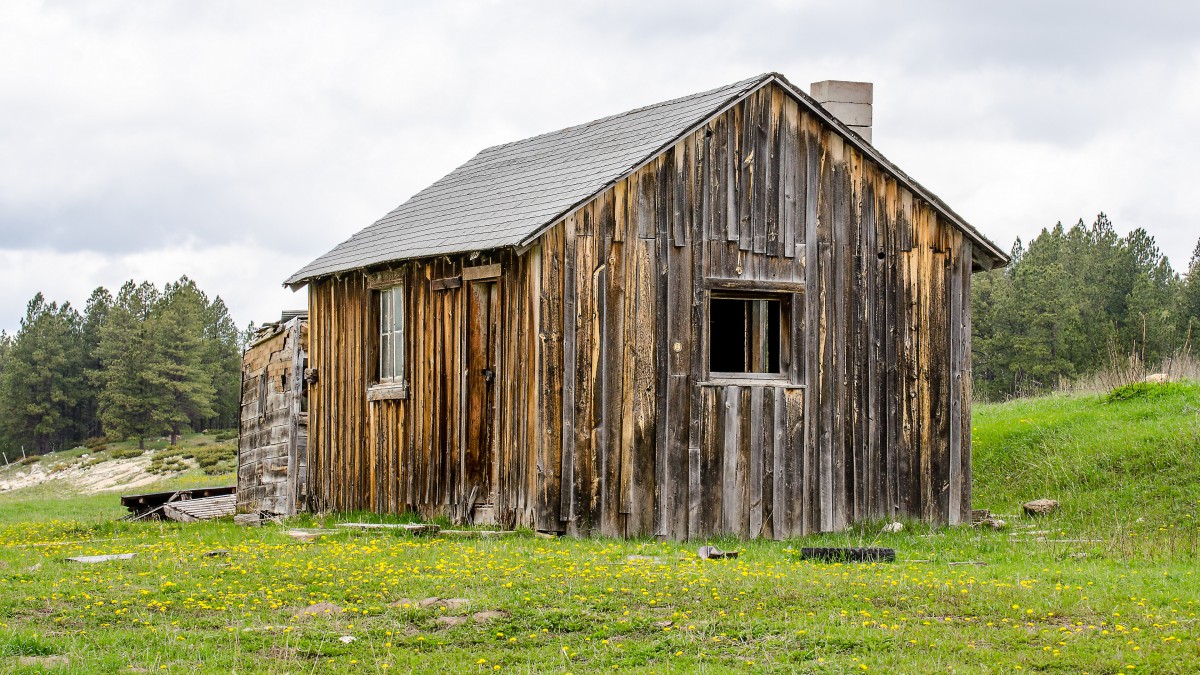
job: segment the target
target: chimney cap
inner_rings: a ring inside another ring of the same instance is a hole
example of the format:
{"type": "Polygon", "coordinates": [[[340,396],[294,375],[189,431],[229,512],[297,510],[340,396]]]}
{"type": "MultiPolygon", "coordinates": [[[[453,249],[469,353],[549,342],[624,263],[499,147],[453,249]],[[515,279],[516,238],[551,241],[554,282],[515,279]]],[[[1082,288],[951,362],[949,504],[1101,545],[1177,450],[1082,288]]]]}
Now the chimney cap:
{"type": "Polygon", "coordinates": [[[863,104],[873,104],[873,83],[869,82],[844,81],[840,80],[825,80],[812,83],[810,87],[811,94],[819,103],[833,102],[863,104]]]}

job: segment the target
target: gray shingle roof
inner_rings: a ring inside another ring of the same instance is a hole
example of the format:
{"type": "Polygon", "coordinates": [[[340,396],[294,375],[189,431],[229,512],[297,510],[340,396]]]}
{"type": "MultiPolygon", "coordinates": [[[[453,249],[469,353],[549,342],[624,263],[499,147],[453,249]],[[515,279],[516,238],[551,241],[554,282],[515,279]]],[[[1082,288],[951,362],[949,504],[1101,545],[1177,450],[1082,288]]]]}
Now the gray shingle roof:
{"type": "Polygon", "coordinates": [[[522,239],[596,193],[729,102],[754,89],[772,75],[766,74],[715,89],[668,101],[569,128],[486,149],[381,218],[292,275],[286,284],[297,284],[316,277],[395,260],[494,248],[519,244],[522,239]]]}
{"type": "Polygon", "coordinates": [[[893,175],[929,201],[1002,266],[1009,257],[953,211],[941,199],[914,181],[805,93],[777,73],[767,73],[712,90],[656,104],[580,125],[487,149],[292,275],[284,284],[296,286],[314,278],[391,261],[517,245],[595,195],[677,140],[682,134],[769,81],[778,81],[800,101],[893,175]]]}

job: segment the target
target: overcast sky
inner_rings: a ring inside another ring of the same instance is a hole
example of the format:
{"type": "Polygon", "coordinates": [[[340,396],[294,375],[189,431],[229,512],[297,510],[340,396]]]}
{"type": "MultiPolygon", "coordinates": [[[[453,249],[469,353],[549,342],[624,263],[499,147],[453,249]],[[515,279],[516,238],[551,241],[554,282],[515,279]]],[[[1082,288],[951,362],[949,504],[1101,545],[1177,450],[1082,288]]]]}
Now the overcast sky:
{"type": "Polygon", "coordinates": [[[875,82],[874,145],[1005,249],[1049,226],[1107,213],[1120,232],[1145,227],[1180,270],[1200,235],[1193,194],[1200,183],[1200,2],[805,2],[604,0],[597,2],[144,2],[4,2],[0,5],[0,329],[15,330],[34,292],[81,307],[95,286],[115,288],[128,278],[164,282],[186,274],[226,301],[239,325],[276,319],[281,309],[305,307],[306,297],[281,288],[283,279],[484,148],[776,70],[801,87],[825,78],[875,82]]]}

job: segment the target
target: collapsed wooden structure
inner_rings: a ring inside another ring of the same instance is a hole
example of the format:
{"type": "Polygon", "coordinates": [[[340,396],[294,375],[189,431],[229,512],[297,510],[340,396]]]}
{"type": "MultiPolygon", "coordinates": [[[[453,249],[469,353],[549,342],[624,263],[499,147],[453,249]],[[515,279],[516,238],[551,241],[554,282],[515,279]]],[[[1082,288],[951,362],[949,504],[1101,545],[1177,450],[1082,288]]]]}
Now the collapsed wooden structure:
{"type": "Polygon", "coordinates": [[[292,287],[308,286],[311,371],[308,500],[314,509],[412,511],[581,535],[697,537],[724,533],[778,538],[837,529],[867,518],[908,517],[953,524],[970,518],[970,274],[1008,261],[1003,252],[881,155],[855,130],[777,73],[487,150],[289,278],[292,287]]]}
{"type": "Polygon", "coordinates": [[[212,486],[120,496],[121,504],[131,512],[124,520],[171,520],[179,522],[193,522],[234,515],[236,499],[236,486],[212,486]]]}
{"type": "Polygon", "coordinates": [[[307,355],[308,324],[304,312],[285,312],[280,321],[264,325],[244,351],[238,444],[238,468],[237,511],[242,514],[291,515],[305,509],[307,454],[307,390],[304,380],[307,355]]]}

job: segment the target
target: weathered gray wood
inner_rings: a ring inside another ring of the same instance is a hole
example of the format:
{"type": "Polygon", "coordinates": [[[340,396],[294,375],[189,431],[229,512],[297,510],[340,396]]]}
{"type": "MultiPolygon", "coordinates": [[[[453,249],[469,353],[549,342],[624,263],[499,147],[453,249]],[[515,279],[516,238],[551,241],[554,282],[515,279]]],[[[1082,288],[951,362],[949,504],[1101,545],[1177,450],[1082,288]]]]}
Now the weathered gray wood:
{"type": "Polygon", "coordinates": [[[750,291],[761,293],[796,293],[805,291],[805,282],[801,281],[783,280],[730,278],[709,277],[702,280],[705,288],[721,290],[750,291]]]}
{"type": "Polygon", "coordinates": [[[946,267],[947,285],[950,290],[949,296],[949,318],[948,347],[950,371],[949,396],[949,465],[947,469],[948,495],[947,520],[950,525],[958,525],[961,521],[961,438],[962,426],[956,422],[961,418],[961,381],[962,373],[960,332],[962,328],[962,275],[961,270],[962,262],[961,251],[954,265],[946,267]]]}
{"type": "MultiPolygon", "coordinates": [[[[819,411],[817,422],[819,426],[819,473],[818,494],[821,532],[835,530],[834,501],[839,495],[835,494],[834,478],[835,466],[834,429],[836,422],[834,409],[835,399],[834,336],[831,326],[834,320],[826,302],[822,302],[820,309],[820,363],[818,370],[817,404],[819,411]]],[[[832,257],[830,245],[820,245],[818,266],[821,271],[821,283],[828,284],[831,275],[832,257]]]]}
{"type": "Polygon", "coordinates": [[[973,245],[969,242],[963,241],[961,256],[963,261],[962,274],[962,318],[960,338],[962,345],[960,353],[961,377],[961,392],[960,397],[961,409],[960,424],[962,500],[959,513],[965,520],[972,511],[972,444],[971,421],[972,385],[972,354],[970,343],[972,332],[971,284],[973,245]]]}
{"type": "Polygon", "coordinates": [[[498,262],[493,264],[482,265],[467,267],[463,266],[461,277],[463,281],[479,280],[499,277],[502,271],[501,266],[498,262]]]}
{"type": "Polygon", "coordinates": [[[763,525],[764,503],[763,485],[764,475],[764,455],[763,440],[764,418],[764,387],[751,387],[750,392],[750,425],[748,481],[749,517],[747,534],[752,537],[760,536],[763,525]]]}
{"type": "MultiPolygon", "coordinates": [[[[494,488],[478,511],[504,525],[623,536],[704,537],[719,533],[779,537],[843,527],[865,518],[902,514],[949,523],[969,505],[969,247],[962,246],[963,234],[865,152],[820,122],[780,89],[766,89],[718,115],[518,249],[446,256],[313,281],[309,306],[320,326],[311,357],[321,380],[314,385],[313,449],[308,482],[317,508],[405,510],[434,515],[461,508],[472,384],[464,333],[471,329],[467,283],[454,288],[445,280],[471,281],[481,268],[497,268],[495,324],[486,339],[496,350],[494,488]],[[780,297],[779,374],[745,373],[711,382],[709,301],[714,292],[780,297]],[[378,320],[370,284],[383,278],[403,284],[408,315],[406,398],[381,398],[366,387],[378,360],[378,320]]],[[[287,435],[266,429],[246,437],[257,471],[239,465],[239,477],[291,474],[271,454],[287,435]]],[[[243,387],[243,400],[269,406],[282,392],[243,387]]],[[[258,490],[260,500],[277,496],[273,488],[258,490]]]]}
{"type": "MultiPolygon", "coordinates": [[[[798,427],[804,434],[802,442],[794,444],[803,456],[801,471],[802,487],[801,531],[805,534],[818,531],[822,523],[817,505],[819,492],[818,477],[820,473],[819,453],[820,441],[817,422],[821,383],[821,348],[820,343],[821,325],[818,319],[820,308],[819,276],[820,258],[818,249],[819,167],[820,150],[819,139],[807,124],[803,134],[804,206],[803,236],[805,240],[805,286],[815,291],[804,293],[805,328],[802,337],[804,346],[806,394],[803,407],[804,423],[789,427],[798,427]]],[[[789,420],[794,412],[794,399],[789,396],[789,420]]],[[[807,123],[812,121],[805,114],[803,118],[807,123]]]]}
{"type": "Polygon", "coordinates": [[[773,398],[773,411],[770,427],[772,466],[773,480],[771,486],[771,517],[773,538],[780,539],[793,536],[792,491],[793,472],[797,453],[790,447],[787,431],[787,411],[785,390],[781,388],[773,388],[770,392],[773,398]]]}
{"type": "Polygon", "coordinates": [[[462,284],[462,276],[455,276],[430,280],[430,289],[433,291],[447,290],[451,289],[460,288],[462,284]]]}
{"type": "Polygon", "coordinates": [[[575,427],[576,411],[577,353],[576,332],[579,321],[577,306],[577,270],[578,254],[573,217],[564,230],[564,259],[562,310],[563,317],[562,368],[561,438],[561,462],[560,519],[573,523],[578,517],[578,504],[575,453],[578,442],[575,427]]]}
{"type": "Polygon", "coordinates": [[[736,534],[741,537],[749,537],[750,497],[750,458],[752,437],[755,435],[751,428],[750,401],[752,387],[740,387],[739,411],[736,420],[740,426],[735,447],[737,455],[735,477],[736,500],[730,505],[735,508],[736,534]]]}
{"type": "Polygon", "coordinates": [[[718,412],[723,418],[722,432],[723,436],[720,443],[722,498],[720,505],[722,529],[726,534],[739,534],[741,504],[738,481],[739,444],[741,428],[741,391],[737,385],[721,388],[722,395],[718,400],[718,412]]]}

